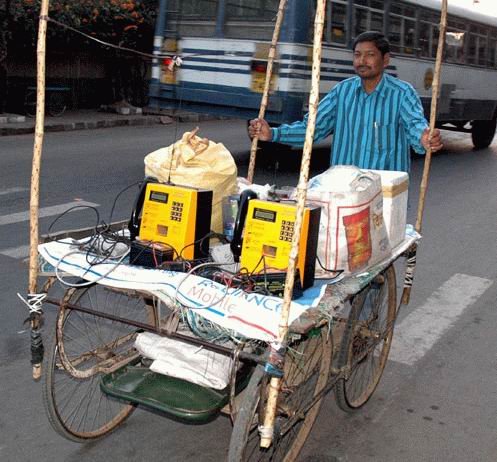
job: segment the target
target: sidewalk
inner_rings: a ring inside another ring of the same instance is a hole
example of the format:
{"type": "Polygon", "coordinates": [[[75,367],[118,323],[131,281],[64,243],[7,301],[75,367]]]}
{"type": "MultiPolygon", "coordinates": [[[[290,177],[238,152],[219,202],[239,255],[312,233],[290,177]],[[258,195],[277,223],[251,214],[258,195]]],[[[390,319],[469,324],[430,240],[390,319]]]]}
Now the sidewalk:
{"type": "MultiPolygon", "coordinates": [[[[134,114],[124,115],[108,112],[103,112],[96,110],[82,110],[66,111],[61,117],[51,117],[46,114],[44,126],[45,132],[67,131],[125,126],[151,125],[158,124],[169,124],[176,120],[192,122],[203,120],[210,117],[202,116],[197,114],[182,112],[167,115],[149,114],[134,114]]],[[[0,136],[8,136],[34,133],[35,129],[35,118],[31,118],[14,114],[2,114],[0,117],[0,136]],[[15,119],[24,121],[14,121],[15,119]]]]}

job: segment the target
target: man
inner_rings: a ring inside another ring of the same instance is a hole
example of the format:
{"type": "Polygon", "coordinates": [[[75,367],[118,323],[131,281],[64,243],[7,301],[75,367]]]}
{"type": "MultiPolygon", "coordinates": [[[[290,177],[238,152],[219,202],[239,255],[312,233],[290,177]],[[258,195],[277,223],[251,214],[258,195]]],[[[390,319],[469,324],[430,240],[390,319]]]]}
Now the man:
{"type": "MultiPolygon", "coordinates": [[[[318,108],[314,140],[318,141],[333,133],[331,156],[331,165],[354,165],[366,169],[409,171],[410,165],[409,146],[422,155],[429,146],[434,153],[443,147],[439,130],[435,130],[430,141],[428,126],[419,97],[411,85],[383,72],[390,62],[389,43],[380,32],[364,32],[355,39],[353,46],[353,64],[357,76],[345,80],[336,85],[321,101],[318,108]]],[[[264,119],[255,119],[250,122],[249,133],[251,137],[257,135],[261,141],[271,141],[303,147],[308,115],[304,120],[272,129],[264,119]]]]}

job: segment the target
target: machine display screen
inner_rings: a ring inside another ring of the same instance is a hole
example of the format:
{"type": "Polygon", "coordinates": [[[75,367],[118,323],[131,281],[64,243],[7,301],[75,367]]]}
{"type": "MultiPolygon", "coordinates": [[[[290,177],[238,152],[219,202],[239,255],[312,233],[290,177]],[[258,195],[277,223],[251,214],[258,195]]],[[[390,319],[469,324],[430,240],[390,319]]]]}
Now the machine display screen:
{"type": "Polygon", "coordinates": [[[164,192],[150,190],[149,200],[166,204],[168,203],[168,200],[169,194],[164,192]]]}
{"type": "Polygon", "coordinates": [[[274,223],[276,221],[276,217],[277,213],[274,211],[258,208],[254,208],[253,217],[255,219],[257,219],[274,223]]]}

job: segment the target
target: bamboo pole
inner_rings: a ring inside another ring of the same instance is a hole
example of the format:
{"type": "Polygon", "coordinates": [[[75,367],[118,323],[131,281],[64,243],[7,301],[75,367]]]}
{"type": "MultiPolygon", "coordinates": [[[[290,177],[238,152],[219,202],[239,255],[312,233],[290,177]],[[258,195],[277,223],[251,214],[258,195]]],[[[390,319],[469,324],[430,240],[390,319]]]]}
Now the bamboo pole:
{"type": "MultiPolygon", "coordinates": [[[[32,165],[30,201],[30,247],[29,270],[29,294],[36,294],[37,290],[38,264],[38,253],[39,231],[38,222],[39,200],[39,186],[41,159],[44,133],[45,99],[45,70],[47,21],[49,5],[49,0],[42,0],[40,13],[37,46],[37,99],[35,132],[32,165]]],[[[40,314],[36,313],[31,313],[31,332],[37,332],[40,326],[40,314]]],[[[41,363],[35,363],[33,366],[33,379],[38,380],[41,375],[41,363]]]]}
{"type": "MultiPolygon", "coordinates": [[[[264,119],[269,97],[269,93],[274,62],[280,31],[284,16],[284,11],[286,6],[287,0],[280,0],[275,26],[273,33],[272,40],[268,55],[268,62],[266,71],[265,82],[258,117],[260,119],[264,119]]],[[[255,165],[258,142],[258,136],[254,136],[252,140],[251,147],[249,164],[247,176],[247,180],[252,184],[255,169],[255,165]]]]}
{"type": "MultiPolygon", "coordinates": [[[[440,78],[447,23],[448,0],[442,0],[440,27],[434,75],[432,86],[432,94],[430,114],[429,133],[429,137],[431,140],[435,127],[440,84],[440,78]]],[[[420,193],[418,203],[417,217],[415,227],[416,231],[421,233],[426,196],[428,185],[431,164],[432,152],[430,146],[426,151],[423,173],[420,189],[420,193]]],[[[409,251],[401,303],[406,306],[409,303],[411,290],[416,266],[416,261],[417,245],[415,244],[409,251]]]]}
{"type": "MultiPolygon", "coordinates": [[[[319,100],[319,87],[323,29],[324,24],[326,0],[318,0],[314,25],[314,37],[312,67],[311,88],[309,103],[309,110],[305,141],[297,191],[297,205],[296,218],[287,274],[285,284],[284,297],[280,319],[278,337],[277,342],[285,344],[288,331],[288,321],[295,275],[296,263],[299,247],[307,188],[311,155],[314,137],[315,125],[319,100]]],[[[266,448],[270,446],[272,442],[276,412],[276,406],[281,382],[281,378],[273,377],[270,382],[264,424],[261,433],[261,447],[266,448]]]]}

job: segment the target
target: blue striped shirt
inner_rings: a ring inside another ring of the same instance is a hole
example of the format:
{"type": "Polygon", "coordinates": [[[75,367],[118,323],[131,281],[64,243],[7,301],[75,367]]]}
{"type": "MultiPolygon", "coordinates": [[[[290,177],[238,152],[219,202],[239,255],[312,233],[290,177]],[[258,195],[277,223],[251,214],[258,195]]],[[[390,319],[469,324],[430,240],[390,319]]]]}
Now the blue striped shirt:
{"type": "MultiPolygon", "coordinates": [[[[358,76],[347,79],[335,86],[321,101],[318,108],[314,138],[316,142],[333,133],[330,165],[354,165],[366,169],[409,171],[410,165],[409,145],[419,154],[424,154],[425,150],[420,142],[422,133],[428,125],[424,116],[420,99],[413,87],[408,83],[384,73],[380,82],[373,92],[368,95],[364,90],[358,76]]],[[[304,120],[272,129],[272,141],[297,146],[304,145],[308,114],[304,120]]]]}

